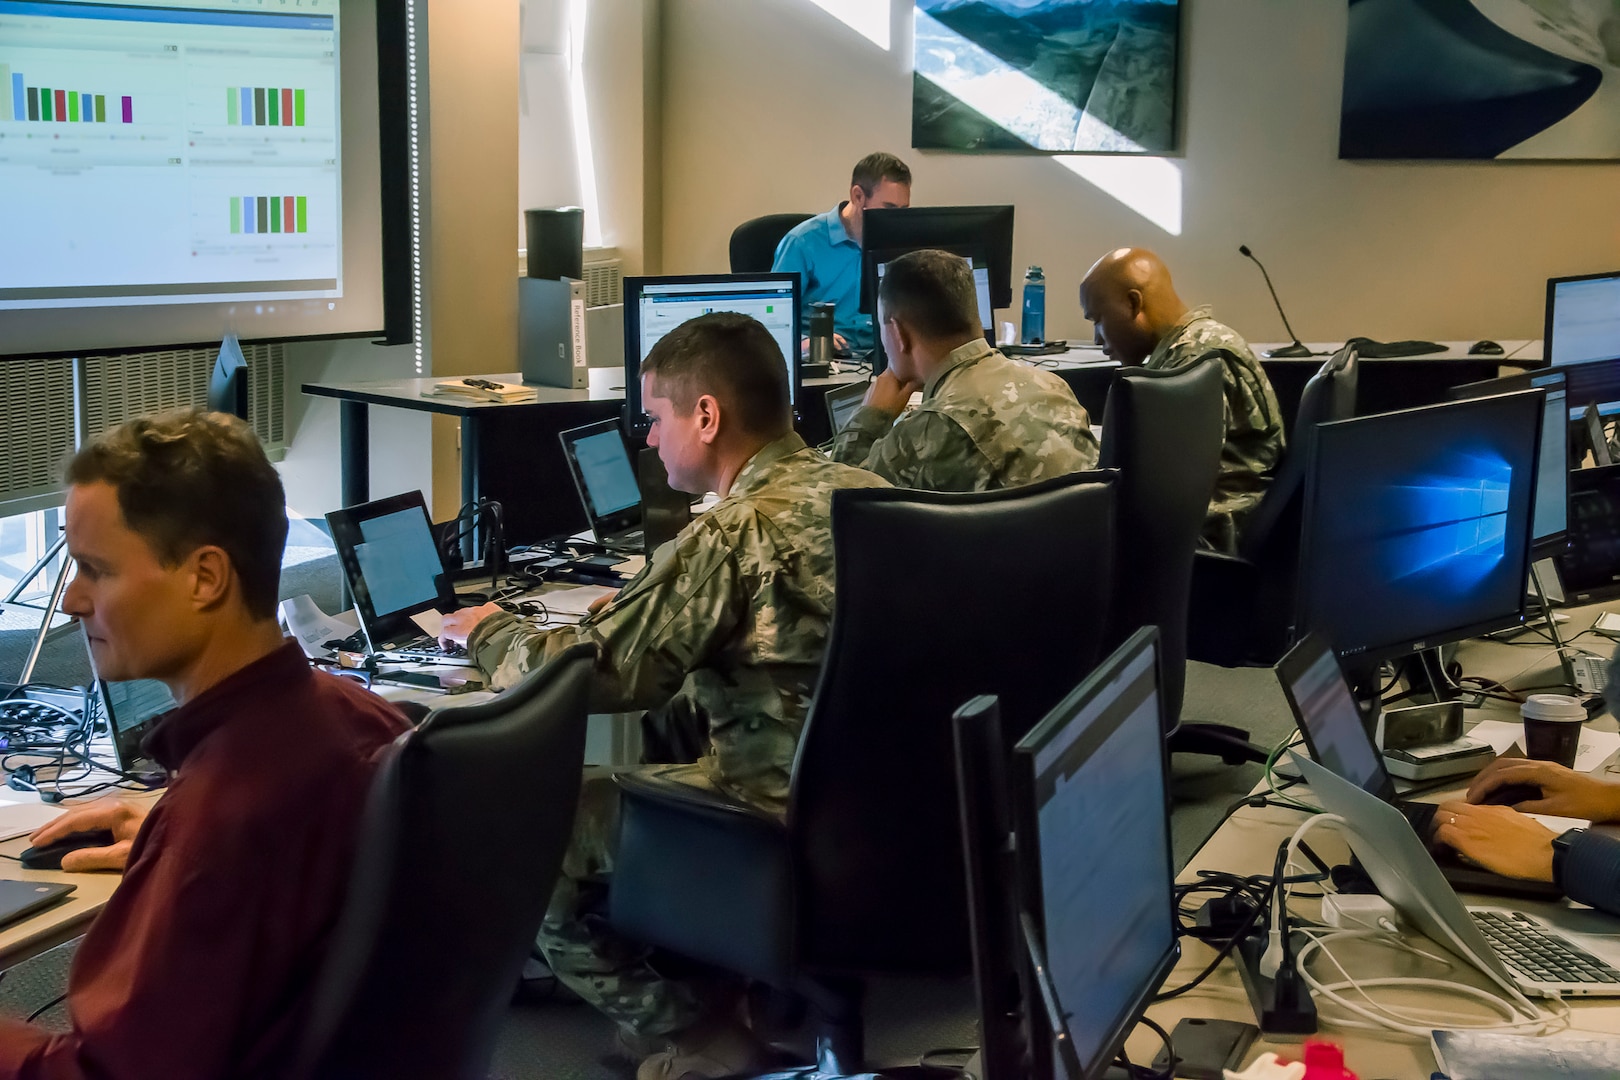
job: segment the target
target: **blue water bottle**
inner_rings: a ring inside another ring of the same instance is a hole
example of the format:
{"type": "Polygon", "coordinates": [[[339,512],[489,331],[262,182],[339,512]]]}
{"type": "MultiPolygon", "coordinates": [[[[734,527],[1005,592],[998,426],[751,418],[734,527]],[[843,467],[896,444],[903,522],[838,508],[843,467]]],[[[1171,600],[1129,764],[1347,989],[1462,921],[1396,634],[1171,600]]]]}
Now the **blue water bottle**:
{"type": "Polygon", "coordinates": [[[1045,284],[1043,270],[1038,266],[1029,266],[1023,282],[1021,339],[1025,344],[1044,342],[1045,284]]]}

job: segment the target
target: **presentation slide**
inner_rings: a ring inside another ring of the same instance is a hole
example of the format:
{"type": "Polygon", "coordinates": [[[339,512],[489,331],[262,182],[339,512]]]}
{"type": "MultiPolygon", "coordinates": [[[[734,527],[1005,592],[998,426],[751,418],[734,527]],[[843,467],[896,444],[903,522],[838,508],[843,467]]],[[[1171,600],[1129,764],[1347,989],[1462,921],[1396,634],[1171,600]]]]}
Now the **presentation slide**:
{"type": "Polygon", "coordinates": [[[230,332],[247,341],[373,333],[383,329],[381,155],[377,13],[373,0],[0,0],[0,231],[9,257],[0,261],[0,316],[8,324],[0,355],[42,355],[214,343],[230,332]]]}
{"type": "Polygon", "coordinates": [[[341,293],[340,134],[337,113],[339,12],[334,0],[264,11],[228,0],[173,6],[0,0],[0,190],[0,231],[24,257],[0,261],[0,308],[180,303],[198,300],[336,296],[341,293]]]}

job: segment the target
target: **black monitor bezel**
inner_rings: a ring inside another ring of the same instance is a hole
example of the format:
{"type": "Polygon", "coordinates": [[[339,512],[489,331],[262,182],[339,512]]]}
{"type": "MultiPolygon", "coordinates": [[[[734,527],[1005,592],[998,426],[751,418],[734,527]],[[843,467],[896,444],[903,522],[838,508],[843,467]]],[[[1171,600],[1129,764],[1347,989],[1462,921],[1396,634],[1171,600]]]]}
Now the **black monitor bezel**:
{"type": "MultiPolygon", "coordinates": [[[[624,390],[625,402],[622,420],[625,435],[632,440],[643,441],[651,426],[641,404],[640,365],[643,359],[639,352],[640,294],[646,286],[716,283],[773,283],[791,285],[792,318],[797,340],[803,326],[803,283],[798,273],[765,272],[757,273],[630,276],[622,279],[624,335],[624,390]]],[[[802,389],[800,350],[795,346],[784,359],[789,373],[790,404],[796,416],[802,389]]]]}
{"type": "MultiPolygon", "coordinates": [[[[1473,406],[1507,397],[1523,396],[1527,400],[1544,396],[1540,390],[1523,390],[1386,412],[1319,424],[1311,445],[1304,486],[1295,606],[1295,635],[1312,631],[1312,599],[1310,595],[1311,525],[1317,504],[1321,501],[1319,460],[1325,440],[1331,443],[1336,430],[1352,425],[1386,422],[1393,418],[1473,406]]],[[[1390,643],[1346,649],[1341,642],[1334,641],[1336,656],[1353,656],[1359,662],[1393,659],[1521,624],[1523,620],[1532,556],[1528,524],[1514,610],[1488,619],[1390,643]]],[[[1538,474],[1541,439],[1540,425],[1545,404],[1537,399],[1535,415],[1537,425],[1530,466],[1532,482],[1538,474]]]]}
{"type": "MultiPolygon", "coordinates": [[[[1543,367],[1494,379],[1478,381],[1453,387],[1449,393],[1449,399],[1458,401],[1523,390],[1540,390],[1551,393],[1551,389],[1545,384],[1545,380],[1558,379],[1566,396],[1563,416],[1567,417],[1569,401],[1568,370],[1563,367],[1552,369],[1543,367]]],[[[1568,421],[1564,420],[1559,442],[1565,456],[1564,515],[1564,528],[1541,536],[1531,535],[1531,562],[1539,558],[1555,555],[1564,550],[1568,542],[1570,487],[1566,474],[1572,469],[1568,458],[1568,421]]],[[[1543,430],[1542,443],[1546,444],[1546,432],[1543,430]]],[[[1534,522],[1534,507],[1532,507],[1532,527],[1534,522]]]]}
{"type": "MultiPolygon", "coordinates": [[[[436,596],[382,617],[376,612],[355,554],[355,547],[364,540],[360,530],[360,523],[406,510],[418,509],[430,534],[433,528],[422,491],[418,490],[332,511],[325,515],[340,562],[348,582],[362,629],[373,652],[399,640],[416,638],[421,632],[410,616],[430,610],[448,612],[456,609],[457,605],[449,573],[443,572],[436,576],[436,596]]],[[[443,555],[435,542],[435,550],[441,560],[441,572],[443,555]]]]}
{"type": "Polygon", "coordinates": [[[992,312],[1012,307],[1012,253],[1015,217],[1013,204],[987,204],[950,206],[867,209],[862,214],[862,268],[860,291],[860,313],[876,315],[877,266],[916,249],[939,248],[965,257],[982,259],[989,269],[992,312]]]}
{"type": "MultiPolygon", "coordinates": [[[[1554,316],[1556,292],[1559,285],[1568,283],[1613,278],[1620,279],[1620,270],[1551,278],[1547,279],[1545,297],[1543,347],[1543,366],[1571,366],[1563,364],[1555,365],[1552,357],[1554,338],[1554,316]]],[[[1595,360],[1574,362],[1574,364],[1604,362],[1609,359],[1620,359],[1620,353],[1614,358],[1600,358],[1595,360]]]]}
{"type": "MultiPolygon", "coordinates": [[[[1113,1030],[1100,1046],[1095,1060],[1083,1064],[1061,1026],[1061,1017],[1047,1016],[1060,1049],[1067,1041],[1069,1080],[1098,1080],[1107,1069],[1181,956],[1173,893],[1175,873],[1170,820],[1171,811],[1169,753],[1162,735],[1165,680],[1157,626],[1142,626],[1105,660],[1039,722],[1012,748],[1011,763],[1018,896],[1020,911],[1038,933],[1039,941],[1032,939],[1029,947],[1045,950],[1038,819],[1036,754],[1068,720],[1125,672],[1144,650],[1152,651],[1151,671],[1160,712],[1154,730],[1159,751],[1161,795],[1166,824],[1165,879],[1171,894],[1169,948],[1158,960],[1150,978],[1115,1021],[1113,1030]]],[[[1126,717],[1120,717],[1111,728],[1084,735],[1101,743],[1126,717]]],[[[1031,1021],[1047,1010],[1028,1000],[1031,1021]]],[[[1027,958],[1032,965],[1044,965],[1045,955],[1027,958]]],[[[1032,1034],[1043,1025],[1031,1023],[1032,1034]]]]}

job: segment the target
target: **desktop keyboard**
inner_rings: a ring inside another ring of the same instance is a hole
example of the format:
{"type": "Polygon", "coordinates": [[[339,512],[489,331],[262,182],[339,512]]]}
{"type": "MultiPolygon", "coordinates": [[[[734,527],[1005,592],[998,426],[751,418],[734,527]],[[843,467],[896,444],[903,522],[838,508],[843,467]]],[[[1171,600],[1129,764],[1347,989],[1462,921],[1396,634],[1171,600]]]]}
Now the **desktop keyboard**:
{"type": "Polygon", "coordinates": [[[1582,654],[1577,654],[1569,657],[1574,682],[1577,689],[1586,694],[1603,694],[1606,685],[1609,661],[1605,658],[1582,654]]]}
{"type": "Polygon", "coordinates": [[[1572,943],[1545,929],[1523,914],[1489,910],[1475,910],[1470,912],[1476,924],[1506,966],[1523,981],[1548,984],[1592,983],[1620,984],[1620,972],[1595,956],[1576,947],[1572,943]]]}

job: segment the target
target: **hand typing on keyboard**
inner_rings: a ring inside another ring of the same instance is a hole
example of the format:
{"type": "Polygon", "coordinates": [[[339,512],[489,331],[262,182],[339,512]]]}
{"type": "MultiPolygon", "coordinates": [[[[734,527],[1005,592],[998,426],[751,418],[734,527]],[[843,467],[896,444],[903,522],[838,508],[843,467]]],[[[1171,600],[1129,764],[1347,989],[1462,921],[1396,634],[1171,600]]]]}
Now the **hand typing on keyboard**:
{"type": "Polygon", "coordinates": [[[498,604],[492,602],[473,608],[464,609],[446,614],[443,618],[439,636],[442,645],[446,647],[455,646],[465,648],[468,640],[479,624],[485,619],[502,611],[498,604]]]}
{"type": "Polygon", "coordinates": [[[1528,880],[1552,882],[1553,841],[1555,834],[1537,821],[1508,806],[1475,805],[1461,800],[1441,804],[1435,815],[1437,841],[1451,847],[1469,861],[1501,875],[1528,880]]]}

